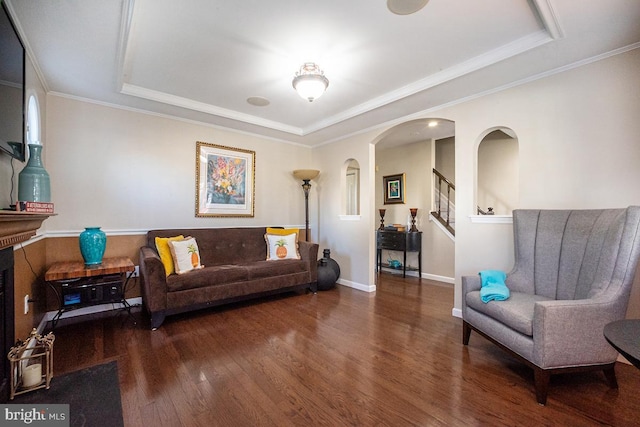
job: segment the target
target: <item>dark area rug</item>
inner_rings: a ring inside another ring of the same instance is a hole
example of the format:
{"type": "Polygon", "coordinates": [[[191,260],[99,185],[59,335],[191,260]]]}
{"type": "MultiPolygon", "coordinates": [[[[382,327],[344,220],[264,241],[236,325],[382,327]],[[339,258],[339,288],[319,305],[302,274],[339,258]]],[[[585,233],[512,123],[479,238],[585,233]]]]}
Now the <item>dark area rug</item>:
{"type": "Polygon", "coordinates": [[[91,367],[59,376],[54,376],[51,381],[49,390],[43,389],[17,396],[14,400],[6,403],[17,404],[70,404],[70,426],[107,426],[112,427],[123,426],[123,421],[117,362],[113,361],[106,364],[91,367]]]}

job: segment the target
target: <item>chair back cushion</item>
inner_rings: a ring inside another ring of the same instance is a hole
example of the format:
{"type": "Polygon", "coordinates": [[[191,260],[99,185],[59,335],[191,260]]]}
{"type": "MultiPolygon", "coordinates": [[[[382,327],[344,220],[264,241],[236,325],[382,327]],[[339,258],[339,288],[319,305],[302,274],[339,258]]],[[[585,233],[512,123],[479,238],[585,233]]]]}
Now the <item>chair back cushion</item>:
{"type": "Polygon", "coordinates": [[[515,290],[559,300],[592,298],[603,293],[629,292],[640,252],[640,207],[635,206],[624,209],[579,210],[513,210],[514,232],[515,265],[507,280],[507,285],[515,290]]]}

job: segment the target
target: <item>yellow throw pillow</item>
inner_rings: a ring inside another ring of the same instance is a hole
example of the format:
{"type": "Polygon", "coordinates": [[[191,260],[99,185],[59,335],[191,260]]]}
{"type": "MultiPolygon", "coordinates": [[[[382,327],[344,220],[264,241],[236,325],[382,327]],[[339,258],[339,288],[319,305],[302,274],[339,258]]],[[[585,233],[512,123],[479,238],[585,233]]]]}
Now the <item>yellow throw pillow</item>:
{"type": "Polygon", "coordinates": [[[155,242],[157,250],[165,269],[166,277],[175,272],[174,262],[169,245],[169,241],[176,241],[185,239],[183,235],[172,237],[166,238],[156,237],[155,242]]]}
{"type": "Polygon", "coordinates": [[[292,233],[287,235],[265,234],[265,239],[267,243],[267,260],[298,259],[300,259],[300,255],[298,249],[298,244],[297,233],[292,233]]]}
{"type": "Polygon", "coordinates": [[[191,237],[188,237],[182,240],[169,241],[169,245],[173,258],[176,274],[183,274],[192,270],[203,268],[200,259],[200,254],[197,243],[195,238],[191,237]]]}
{"type": "Polygon", "coordinates": [[[274,228],[268,227],[266,228],[266,232],[267,234],[278,235],[288,235],[294,233],[296,233],[299,240],[299,229],[295,228],[274,228]]]}

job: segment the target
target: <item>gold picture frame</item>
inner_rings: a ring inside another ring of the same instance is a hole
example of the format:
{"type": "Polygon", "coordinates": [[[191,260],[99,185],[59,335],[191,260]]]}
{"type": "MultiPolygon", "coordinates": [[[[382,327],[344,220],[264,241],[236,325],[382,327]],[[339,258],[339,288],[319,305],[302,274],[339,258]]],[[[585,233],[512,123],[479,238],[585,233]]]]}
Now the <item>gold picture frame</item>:
{"type": "Polygon", "coordinates": [[[195,217],[254,217],[255,181],[255,151],[196,141],[196,194],[195,217]]]}

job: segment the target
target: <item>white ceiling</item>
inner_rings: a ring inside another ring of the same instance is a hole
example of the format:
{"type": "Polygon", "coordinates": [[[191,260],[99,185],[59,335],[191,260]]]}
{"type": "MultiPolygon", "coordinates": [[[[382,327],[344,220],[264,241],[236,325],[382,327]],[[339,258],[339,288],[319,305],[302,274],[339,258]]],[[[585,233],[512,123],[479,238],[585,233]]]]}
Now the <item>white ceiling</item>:
{"type": "Polygon", "coordinates": [[[179,117],[311,146],[382,125],[410,120],[437,107],[525,81],[618,52],[640,47],[640,0],[432,0],[414,15],[399,16],[388,11],[385,0],[334,0],[312,1],[290,0],[56,0],[40,1],[6,0],[37,71],[49,92],[179,117]],[[331,83],[324,96],[311,103],[300,98],[291,87],[292,78],[303,62],[317,62],[331,83]],[[245,102],[251,96],[267,97],[271,104],[260,108],[245,102]]]}

